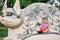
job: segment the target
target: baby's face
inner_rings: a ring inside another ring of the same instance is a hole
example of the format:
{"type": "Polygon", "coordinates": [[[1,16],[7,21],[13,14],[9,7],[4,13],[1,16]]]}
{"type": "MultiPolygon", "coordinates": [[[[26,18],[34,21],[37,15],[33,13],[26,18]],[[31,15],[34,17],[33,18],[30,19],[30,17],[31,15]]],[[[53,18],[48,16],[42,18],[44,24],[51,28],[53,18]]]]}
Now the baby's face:
{"type": "Polygon", "coordinates": [[[48,23],[48,20],[46,19],[43,20],[44,23],[48,23]]]}

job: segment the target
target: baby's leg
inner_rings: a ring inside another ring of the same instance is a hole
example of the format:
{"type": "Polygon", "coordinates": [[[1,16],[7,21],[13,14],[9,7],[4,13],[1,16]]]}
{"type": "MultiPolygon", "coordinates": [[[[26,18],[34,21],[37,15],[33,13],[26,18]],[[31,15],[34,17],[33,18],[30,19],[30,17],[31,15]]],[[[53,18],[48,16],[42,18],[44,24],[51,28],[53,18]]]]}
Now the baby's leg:
{"type": "Polygon", "coordinates": [[[49,30],[47,28],[46,30],[42,32],[46,33],[44,32],[49,32],[49,30]]]}

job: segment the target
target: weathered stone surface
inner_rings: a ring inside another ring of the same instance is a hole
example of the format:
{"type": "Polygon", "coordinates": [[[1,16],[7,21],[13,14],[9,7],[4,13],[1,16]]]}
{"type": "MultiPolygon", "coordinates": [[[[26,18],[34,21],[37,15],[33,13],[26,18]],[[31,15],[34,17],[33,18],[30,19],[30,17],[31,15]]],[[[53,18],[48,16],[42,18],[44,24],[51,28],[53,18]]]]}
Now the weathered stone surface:
{"type": "Polygon", "coordinates": [[[23,13],[24,13],[25,16],[32,18],[30,21],[33,21],[36,20],[35,23],[37,21],[41,22],[42,18],[47,17],[49,21],[49,23],[51,28],[55,29],[60,26],[58,26],[60,21],[59,16],[60,14],[59,14],[59,10],[53,6],[49,4],[45,4],[45,3],[34,3],[25,8],[22,10],[24,11],[23,13]],[[41,20],[39,20],[40,18],[41,20]],[[38,20],[37,19],[38,19],[38,20]],[[59,21],[58,20],[59,20],[59,21]]]}
{"type": "Polygon", "coordinates": [[[60,40],[60,35],[50,34],[44,34],[46,35],[42,34],[44,35],[38,35],[32,36],[24,40],[60,40]]]}

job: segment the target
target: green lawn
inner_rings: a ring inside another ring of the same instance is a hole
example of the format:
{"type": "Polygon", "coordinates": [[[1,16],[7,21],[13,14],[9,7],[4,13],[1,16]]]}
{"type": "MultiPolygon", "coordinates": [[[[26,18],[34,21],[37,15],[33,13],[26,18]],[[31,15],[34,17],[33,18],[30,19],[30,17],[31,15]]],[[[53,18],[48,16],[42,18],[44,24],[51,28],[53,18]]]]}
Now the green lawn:
{"type": "Polygon", "coordinates": [[[8,33],[8,29],[5,27],[0,27],[0,38],[6,37],[8,33]]]}

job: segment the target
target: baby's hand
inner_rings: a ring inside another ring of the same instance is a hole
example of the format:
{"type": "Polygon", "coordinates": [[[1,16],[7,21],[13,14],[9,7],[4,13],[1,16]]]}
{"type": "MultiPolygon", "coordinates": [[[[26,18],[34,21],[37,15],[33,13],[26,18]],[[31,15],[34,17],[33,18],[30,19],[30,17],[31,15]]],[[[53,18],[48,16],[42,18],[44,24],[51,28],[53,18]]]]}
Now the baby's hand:
{"type": "Polygon", "coordinates": [[[43,30],[44,33],[49,32],[50,32],[47,28],[44,32],[43,30]]]}

